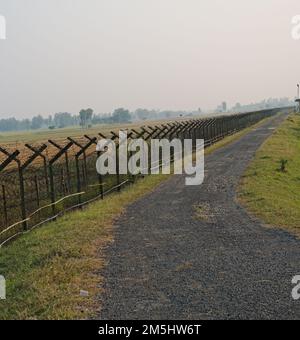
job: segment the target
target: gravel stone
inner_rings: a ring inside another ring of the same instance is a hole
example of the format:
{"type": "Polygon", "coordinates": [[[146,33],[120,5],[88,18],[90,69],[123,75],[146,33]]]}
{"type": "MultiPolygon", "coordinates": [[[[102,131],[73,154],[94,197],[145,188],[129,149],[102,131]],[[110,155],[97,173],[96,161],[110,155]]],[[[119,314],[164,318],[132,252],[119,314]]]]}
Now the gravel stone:
{"type": "Polygon", "coordinates": [[[259,147],[280,123],[286,118],[286,113],[267,121],[238,140],[216,151],[206,157],[206,177],[203,185],[191,187],[185,186],[184,176],[173,176],[154,191],[131,205],[126,212],[117,222],[118,227],[115,231],[115,241],[107,250],[108,264],[103,273],[105,281],[104,292],[100,298],[101,312],[98,318],[102,320],[111,319],[127,320],[132,319],[157,320],[222,319],[300,319],[300,301],[293,301],[291,294],[293,286],[291,282],[294,275],[300,274],[300,240],[291,234],[276,228],[266,228],[257,220],[251,217],[236,201],[236,188],[245,169],[259,147]],[[195,207],[202,206],[209,208],[209,219],[196,217],[195,207]]]}

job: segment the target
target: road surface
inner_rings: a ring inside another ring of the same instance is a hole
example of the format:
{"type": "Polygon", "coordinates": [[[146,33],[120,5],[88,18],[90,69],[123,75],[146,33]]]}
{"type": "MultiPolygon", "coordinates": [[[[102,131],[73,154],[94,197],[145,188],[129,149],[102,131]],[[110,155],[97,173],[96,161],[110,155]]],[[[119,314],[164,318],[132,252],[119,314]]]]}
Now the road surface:
{"type": "Polygon", "coordinates": [[[247,213],[235,200],[238,182],[248,164],[261,144],[283,120],[286,115],[273,118],[233,143],[218,150],[206,157],[206,168],[205,181],[202,186],[186,187],[183,176],[174,176],[153,192],[131,205],[115,225],[115,241],[107,251],[108,265],[102,274],[105,280],[104,288],[105,292],[100,298],[101,312],[98,319],[160,319],[164,320],[185,319],[300,319],[300,301],[294,301],[291,296],[293,286],[291,282],[293,276],[300,273],[300,240],[287,232],[274,228],[267,228],[258,221],[250,217],[247,213]]]}

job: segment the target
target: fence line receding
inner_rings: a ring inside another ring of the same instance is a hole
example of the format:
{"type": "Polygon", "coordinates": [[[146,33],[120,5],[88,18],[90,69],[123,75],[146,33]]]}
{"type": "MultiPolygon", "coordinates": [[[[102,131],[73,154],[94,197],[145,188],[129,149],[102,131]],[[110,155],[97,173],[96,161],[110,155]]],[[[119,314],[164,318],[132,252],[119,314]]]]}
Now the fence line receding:
{"type": "MultiPolygon", "coordinates": [[[[96,170],[96,161],[100,154],[96,149],[98,139],[112,139],[118,142],[118,135],[112,131],[110,136],[106,136],[100,133],[96,136],[90,136],[86,135],[78,139],[68,137],[64,143],[51,140],[44,144],[38,145],[25,144],[26,152],[17,150],[9,150],[4,147],[0,146],[0,245],[20,234],[56,217],[69,210],[80,207],[96,199],[102,199],[112,191],[120,191],[123,186],[134,181],[134,176],[118,174],[112,175],[100,176],[96,170]]],[[[155,138],[166,138],[170,140],[174,138],[185,139],[204,139],[206,147],[238,131],[255,124],[263,119],[274,115],[284,109],[280,108],[248,113],[202,119],[193,119],[154,126],[144,126],[138,129],[128,130],[128,138],[133,139],[142,138],[147,142],[155,138]]]]}

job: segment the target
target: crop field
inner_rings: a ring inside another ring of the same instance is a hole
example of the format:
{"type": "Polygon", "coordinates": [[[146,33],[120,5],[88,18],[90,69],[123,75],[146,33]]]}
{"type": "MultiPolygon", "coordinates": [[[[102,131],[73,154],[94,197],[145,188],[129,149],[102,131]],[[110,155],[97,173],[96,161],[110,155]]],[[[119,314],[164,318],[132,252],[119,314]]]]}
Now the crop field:
{"type": "MultiPolygon", "coordinates": [[[[50,157],[58,150],[49,143],[49,140],[54,140],[58,145],[63,145],[68,141],[68,137],[76,139],[79,142],[85,143],[87,139],[82,136],[87,135],[92,137],[96,136],[100,133],[106,136],[109,136],[111,131],[139,129],[143,126],[148,127],[148,126],[153,127],[164,124],[169,124],[169,123],[185,121],[189,119],[203,119],[211,117],[216,117],[221,114],[204,114],[200,116],[194,116],[189,118],[185,117],[179,117],[175,119],[153,120],[140,121],[132,123],[122,124],[97,124],[90,128],[83,128],[79,126],[75,126],[52,130],[48,129],[43,129],[26,131],[10,132],[0,132],[0,146],[5,148],[9,152],[19,150],[22,160],[26,160],[31,155],[31,151],[25,146],[28,144],[34,147],[37,147],[45,143],[48,147],[46,151],[48,157],[50,157]]],[[[74,145],[69,152],[75,154],[78,150],[74,145]]],[[[3,154],[0,153],[0,163],[3,159],[3,154]]],[[[225,115],[229,115],[232,113],[228,113],[225,115]]]]}
{"type": "MultiPolygon", "coordinates": [[[[93,137],[98,135],[100,133],[106,136],[109,136],[111,131],[118,131],[124,129],[137,129],[141,127],[141,125],[154,127],[158,125],[170,123],[176,121],[180,122],[187,119],[179,118],[175,120],[164,120],[148,121],[124,124],[101,124],[95,125],[91,128],[82,128],[78,126],[52,130],[46,129],[16,132],[0,133],[0,146],[11,152],[18,150],[20,151],[20,160],[23,161],[27,159],[32,153],[30,149],[25,145],[28,144],[35,147],[45,144],[48,146],[46,152],[48,158],[55,154],[57,150],[48,140],[52,140],[59,145],[65,145],[68,141],[68,137],[75,139],[80,143],[85,143],[87,139],[83,136],[85,135],[93,137]]],[[[74,145],[69,151],[70,154],[75,154],[79,149],[74,145]]],[[[0,163],[5,158],[3,154],[0,153],[0,163]]]]}

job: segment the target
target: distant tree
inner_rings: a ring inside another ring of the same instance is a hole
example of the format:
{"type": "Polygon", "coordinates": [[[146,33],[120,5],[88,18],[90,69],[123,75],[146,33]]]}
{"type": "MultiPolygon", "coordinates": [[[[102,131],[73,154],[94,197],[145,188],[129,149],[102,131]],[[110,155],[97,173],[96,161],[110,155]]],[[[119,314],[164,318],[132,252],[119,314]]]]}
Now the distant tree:
{"type": "Polygon", "coordinates": [[[129,110],[125,110],[124,108],[118,108],[120,109],[116,109],[113,114],[113,122],[116,123],[127,123],[131,122],[131,116],[129,110]]]}
{"type": "Polygon", "coordinates": [[[103,118],[105,118],[101,116],[103,115],[98,114],[94,114],[92,120],[92,124],[99,124],[103,123],[103,118]]]}
{"type": "Polygon", "coordinates": [[[65,112],[66,113],[56,113],[54,116],[54,124],[48,124],[50,125],[54,125],[57,127],[61,128],[74,125],[75,124],[75,120],[73,116],[69,113],[65,112]]]}
{"type": "Polygon", "coordinates": [[[224,101],[222,104],[222,110],[223,112],[227,112],[227,103],[224,101]]]}
{"type": "Polygon", "coordinates": [[[109,124],[113,123],[112,119],[112,115],[110,114],[94,114],[92,120],[92,124],[109,124]]]}
{"type": "Polygon", "coordinates": [[[20,122],[19,122],[18,126],[19,124],[19,129],[22,130],[30,130],[31,126],[31,120],[29,119],[25,119],[23,120],[20,122]]]}
{"type": "Polygon", "coordinates": [[[136,117],[141,120],[145,120],[150,118],[151,113],[146,109],[137,109],[135,112],[136,117]]]}
{"type": "Polygon", "coordinates": [[[39,129],[43,126],[44,122],[43,116],[39,115],[34,117],[33,116],[31,124],[31,128],[35,130],[38,129],[39,129]]]}
{"type": "Polygon", "coordinates": [[[79,115],[80,119],[80,124],[82,127],[86,127],[91,124],[93,115],[93,110],[89,108],[89,109],[84,110],[84,109],[80,111],[79,115]]]}
{"type": "Polygon", "coordinates": [[[1,119],[0,122],[0,131],[12,131],[18,127],[18,123],[16,119],[14,118],[9,118],[7,119],[1,119]]]}
{"type": "Polygon", "coordinates": [[[55,125],[53,123],[53,119],[52,115],[49,115],[47,121],[47,125],[50,126],[55,125]]]}

